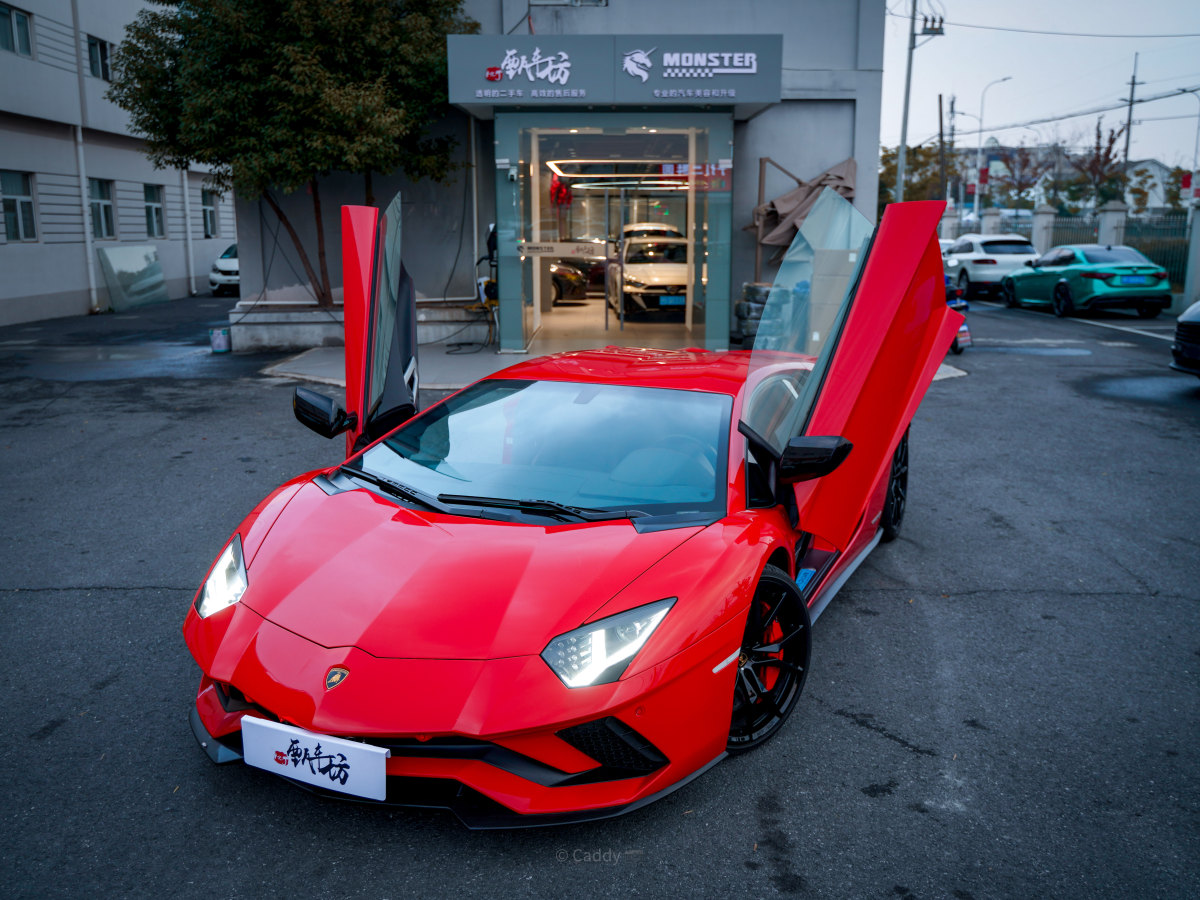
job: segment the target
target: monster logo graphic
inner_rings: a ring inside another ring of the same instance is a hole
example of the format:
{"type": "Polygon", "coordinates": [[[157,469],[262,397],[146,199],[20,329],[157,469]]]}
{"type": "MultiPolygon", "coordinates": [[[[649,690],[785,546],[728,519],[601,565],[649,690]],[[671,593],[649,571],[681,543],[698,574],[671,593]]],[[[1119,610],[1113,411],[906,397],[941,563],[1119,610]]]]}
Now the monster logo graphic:
{"type": "Polygon", "coordinates": [[[645,83],[648,79],[648,70],[654,66],[649,55],[657,48],[652,48],[648,52],[640,49],[633,50],[625,53],[623,59],[622,70],[631,76],[640,78],[645,83]]]}

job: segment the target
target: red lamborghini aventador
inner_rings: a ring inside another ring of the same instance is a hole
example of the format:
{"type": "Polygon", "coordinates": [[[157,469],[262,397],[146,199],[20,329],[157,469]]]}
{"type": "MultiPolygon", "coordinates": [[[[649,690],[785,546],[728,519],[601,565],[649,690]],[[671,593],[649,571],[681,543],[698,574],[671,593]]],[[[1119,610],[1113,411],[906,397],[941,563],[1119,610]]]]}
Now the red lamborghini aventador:
{"type": "Polygon", "coordinates": [[[347,319],[347,406],[298,388],[297,417],[328,437],[345,432],[349,457],[339,465],[300,476],[269,495],[237,528],[199,589],[182,631],[203,675],[190,719],[197,738],[214,762],[244,762],[320,792],[393,804],[450,808],[471,828],[551,824],[624,814],[682,786],[727,755],[759,745],[780,729],[799,700],[809,664],[811,624],[878,542],[894,536],[904,513],[907,483],[907,427],[963,317],[946,307],[937,234],[941,203],[892,204],[876,230],[831,190],[816,204],[785,258],[752,351],[721,352],[609,349],[562,354],[515,364],[413,417],[415,380],[397,337],[406,280],[389,229],[399,210],[343,210],[347,319]]]}

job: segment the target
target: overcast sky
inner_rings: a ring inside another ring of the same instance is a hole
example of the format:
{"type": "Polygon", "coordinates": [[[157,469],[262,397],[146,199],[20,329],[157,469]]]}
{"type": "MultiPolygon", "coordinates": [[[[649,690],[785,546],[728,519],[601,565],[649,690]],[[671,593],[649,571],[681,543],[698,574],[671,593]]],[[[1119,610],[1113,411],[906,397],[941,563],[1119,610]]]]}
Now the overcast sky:
{"type": "MultiPolygon", "coordinates": [[[[1200,85],[1200,36],[1181,36],[1200,33],[1200,0],[928,0],[918,0],[917,32],[923,15],[944,15],[946,35],[919,40],[914,54],[908,137],[909,146],[938,135],[937,96],[943,93],[948,127],[950,95],[957,95],[957,110],[979,116],[981,91],[990,81],[1012,75],[1012,80],[991,87],[986,93],[984,128],[1048,118],[1127,100],[1135,53],[1139,54],[1136,98],[1200,85]],[[1146,35],[1169,34],[1169,38],[1125,37],[1120,39],[1026,34],[954,26],[953,22],[1045,31],[1146,35]]],[[[1130,159],[1156,158],[1169,165],[1192,166],[1200,103],[1194,94],[1134,105],[1130,159]]],[[[909,16],[912,0],[886,0],[889,11],[886,21],[881,142],[892,147],[900,142],[909,16]]],[[[1056,131],[1060,140],[1081,143],[1093,139],[1097,114],[1000,132],[984,131],[1006,143],[1053,141],[1056,131]]],[[[977,119],[958,116],[959,146],[976,147],[977,119]]],[[[1104,113],[1104,130],[1126,122],[1125,106],[1104,113]]]]}

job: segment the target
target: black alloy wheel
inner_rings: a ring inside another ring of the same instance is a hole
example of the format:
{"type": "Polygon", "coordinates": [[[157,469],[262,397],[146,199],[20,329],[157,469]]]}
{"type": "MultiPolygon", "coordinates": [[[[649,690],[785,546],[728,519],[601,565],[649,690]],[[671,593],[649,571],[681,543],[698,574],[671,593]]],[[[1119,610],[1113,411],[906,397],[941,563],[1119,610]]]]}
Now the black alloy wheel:
{"type": "Polygon", "coordinates": [[[960,355],[963,351],[963,349],[960,345],[957,337],[955,337],[950,348],[952,353],[956,355],[960,355]]]}
{"type": "Polygon", "coordinates": [[[1020,305],[1016,295],[1014,283],[1010,280],[1006,280],[1001,283],[1001,291],[1002,297],[1005,307],[1010,308],[1018,308],[1020,305]]]}
{"type": "Polygon", "coordinates": [[[1137,307],[1137,314],[1139,318],[1146,319],[1152,319],[1158,317],[1161,311],[1161,307],[1155,304],[1144,302],[1140,302],[1137,307]]]}
{"type": "Polygon", "coordinates": [[[1055,316],[1061,318],[1068,317],[1074,314],[1075,309],[1070,289],[1065,283],[1060,283],[1055,286],[1053,294],[1053,311],[1055,316]]]}
{"type": "Polygon", "coordinates": [[[885,501],[880,522],[883,543],[893,541],[899,534],[906,508],[909,461],[909,436],[906,430],[893,456],[885,501]]]}
{"type": "Polygon", "coordinates": [[[731,723],[727,746],[729,753],[744,752],[762,744],[777,732],[796,706],[805,682],[811,651],[811,627],[808,609],[796,584],[783,570],[767,564],[760,578],[749,610],[741,649],[738,656],[731,723]]]}

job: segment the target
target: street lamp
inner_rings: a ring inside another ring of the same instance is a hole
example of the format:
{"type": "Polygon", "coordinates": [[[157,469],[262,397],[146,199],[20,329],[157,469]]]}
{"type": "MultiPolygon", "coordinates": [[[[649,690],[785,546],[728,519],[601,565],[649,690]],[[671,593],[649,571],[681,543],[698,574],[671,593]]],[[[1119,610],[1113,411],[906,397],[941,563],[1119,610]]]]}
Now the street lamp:
{"type": "Polygon", "coordinates": [[[979,124],[979,132],[977,148],[974,208],[976,217],[982,225],[982,215],[980,185],[982,150],[982,140],[984,120],[984,105],[986,94],[989,88],[997,84],[1010,80],[1012,76],[1005,77],[995,80],[986,85],[981,93],[979,124]]]}

